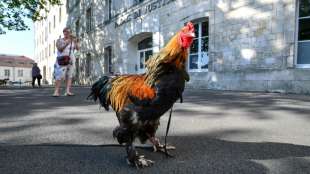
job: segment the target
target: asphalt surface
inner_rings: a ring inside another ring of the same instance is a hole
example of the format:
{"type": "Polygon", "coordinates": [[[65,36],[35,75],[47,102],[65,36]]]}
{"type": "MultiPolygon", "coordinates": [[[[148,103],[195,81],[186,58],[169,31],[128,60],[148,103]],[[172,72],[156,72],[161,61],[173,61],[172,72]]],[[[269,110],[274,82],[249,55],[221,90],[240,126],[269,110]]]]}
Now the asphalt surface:
{"type": "MultiPolygon", "coordinates": [[[[81,87],[73,89],[77,96],[52,98],[52,88],[30,89],[0,89],[0,174],[47,174],[51,173],[62,174],[71,174],[85,173],[89,174],[116,173],[204,173],[217,174],[221,173],[244,174],[268,173],[275,174],[310,174],[310,96],[263,93],[250,93],[197,90],[186,90],[184,97],[184,103],[175,105],[168,139],[169,143],[174,145],[178,148],[173,152],[175,158],[166,158],[163,154],[155,153],[145,149],[139,149],[140,153],[155,161],[155,165],[149,168],[138,170],[125,164],[125,147],[114,146],[118,143],[112,138],[112,130],[118,124],[113,111],[107,112],[97,104],[86,100],[89,88],[81,87]]],[[[163,138],[167,122],[168,113],[162,117],[161,125],[158,132],[158,136],[163,138]]]]}

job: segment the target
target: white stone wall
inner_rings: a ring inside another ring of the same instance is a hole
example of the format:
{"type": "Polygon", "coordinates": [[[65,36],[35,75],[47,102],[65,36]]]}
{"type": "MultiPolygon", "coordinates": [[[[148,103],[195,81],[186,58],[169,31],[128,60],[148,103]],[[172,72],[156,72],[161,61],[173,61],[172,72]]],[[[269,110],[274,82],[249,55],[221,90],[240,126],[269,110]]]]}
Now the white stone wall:
{"type": "Polygon", "coordinates": [[[137,42],[147,35],[153,35],[154,51],[158,51],[186,22],[202,18],[207,18],[209,22],[209,72],[190,72],[191,80],[187,87],[232,90],[271,91],[281,91],[303,93],[310,93],[310,86],[309,69],[299,69],[295,67],[296,57],[296,15],[296,0],[290,0],[171,0],[146,0],[141,4],[133,6],[133,1],[113,1],[111,14],[113,19],[107,19],[108,11],[106,1],[81,1],[78,7],[69,14],[69,22],[73,26],[75,20],[79,19],[83,25],[80,30],[82,39],[81,62],[81,70],[80,81],[89,84],[107,71],[105,69],[104,48],[112,45],[113,68],[114,72],[125,74],[130,73],[137,73],[135,67],[137,63],[137,42]],[[94,29],[90,32],[86,32],[85,10],[89,7],[93,8],[93,20],[94,29]],[[92,76],[85,76],[85,56],[88,52],[92,57],[92,76]]]}

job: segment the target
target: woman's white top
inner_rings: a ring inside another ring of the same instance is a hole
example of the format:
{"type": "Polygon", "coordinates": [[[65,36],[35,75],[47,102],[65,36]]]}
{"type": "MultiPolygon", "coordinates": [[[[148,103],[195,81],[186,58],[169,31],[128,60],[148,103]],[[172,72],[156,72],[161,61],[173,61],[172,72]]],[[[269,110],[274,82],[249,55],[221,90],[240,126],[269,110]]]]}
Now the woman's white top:
{"type": "MultiPolygon", "coordinates": [[[[57,51],[57,56],[62,56],[69,55],[70,52],[70,56],[73,62],[75,62],[75,57],[74,55],[75,45],[73,41],[72,43],[68,44],[63,51],[64,52],[57,51]],[[70,51],[70,45],[71,47],[71,54],[70,51]]],[[[66,44],[64,39],[62,38],[57,41],[59,45],[60,46],[62,47],[66,45],[64,44],[66,44]]]]}

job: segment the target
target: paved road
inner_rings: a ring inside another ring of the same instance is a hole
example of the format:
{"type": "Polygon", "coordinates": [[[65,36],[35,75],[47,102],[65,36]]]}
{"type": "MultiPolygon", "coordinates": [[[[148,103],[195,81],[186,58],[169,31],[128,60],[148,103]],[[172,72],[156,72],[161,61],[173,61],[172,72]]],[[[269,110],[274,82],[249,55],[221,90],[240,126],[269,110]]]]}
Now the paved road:
{"type": "MultiPolygon", "coordinates": [[[[52,88],[44,88],[40,89],[0,89],[0,174],[28,174],[32,173],[45,174],[54,173],[58,174],[79,173],[95,174],[104,173],[205,173],[216,174],[220,173],[249,174],[257,173],[288,174],[310,174],[310,96],[257,93],[224,92],[212,91],[185,91],[184,104],[175,104],[170,134],[168,141],[177,147],[174,158],[167,159],[164,155],[143,150],[139,150],[149,158],[156,161],[155,166],[138,171],[126,165],[125,160],[125,149],[113,145],[117,143],[112,137],[112,130],[117,124],[114,113],[105,111],[96,104],[85,100],[89,90],[88,88],[75,88],[74,91],[78,96],[51,98],[52,88]]],[[[168,115],[164,115],[158,135],[163,137],[168,115]]]]}

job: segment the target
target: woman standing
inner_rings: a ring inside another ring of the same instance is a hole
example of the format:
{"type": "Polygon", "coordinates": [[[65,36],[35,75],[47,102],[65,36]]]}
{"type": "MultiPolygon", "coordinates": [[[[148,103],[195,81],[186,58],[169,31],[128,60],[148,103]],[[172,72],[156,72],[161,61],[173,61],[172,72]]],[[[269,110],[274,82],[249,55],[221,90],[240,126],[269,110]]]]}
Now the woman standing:
{"type": "Polygon", "coordinates": [[[69,56],[70,58],[70,63],[67,65],[59,65],[58,61],[56,59],[56,62],[54,66],[55,89],[53,96],[56,97],[60,96],[60,92],[61,80],[66,80],[66,91],[64,95],[67,96],[71,96],[75,95],[71,92],[72,78],[74,76],[75,70],[75,61],[74,50],[79,50],[79,44],[77,40],[71,35],[71,30],[67,27],[63,29],[63,33],[64,37],[57,40],[56,45],[58,51],[57,53],[57,57],[64,56],[69,56]]]}
{"type": "Polygon", "coordinates": [[[40,82],[42,78],[42,76],[40,72],[40,69],[37,65],[37,63],[34,63],[32,69],[32,85],[33,89],[35,86],[35,80],[37,79],[38,86],[41,87],[41,83],[40,82]]]}

